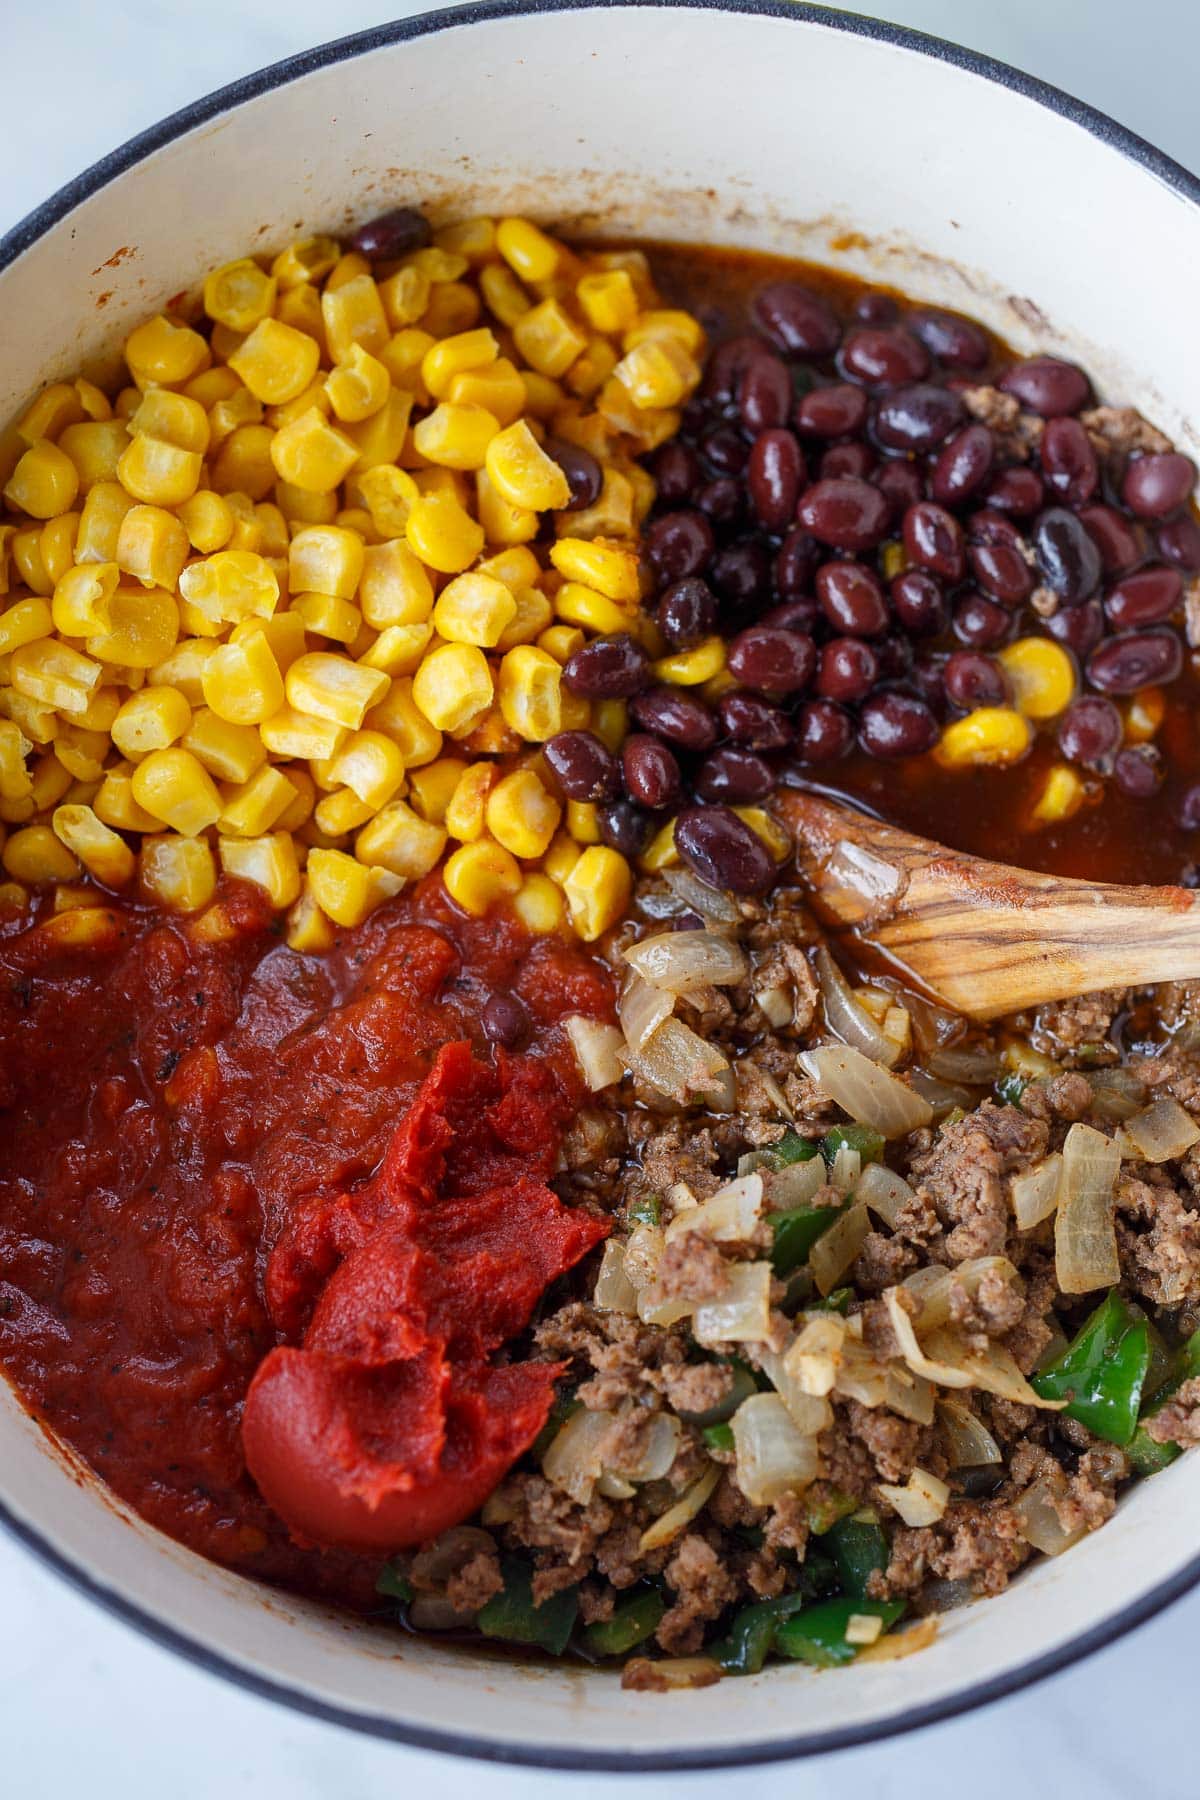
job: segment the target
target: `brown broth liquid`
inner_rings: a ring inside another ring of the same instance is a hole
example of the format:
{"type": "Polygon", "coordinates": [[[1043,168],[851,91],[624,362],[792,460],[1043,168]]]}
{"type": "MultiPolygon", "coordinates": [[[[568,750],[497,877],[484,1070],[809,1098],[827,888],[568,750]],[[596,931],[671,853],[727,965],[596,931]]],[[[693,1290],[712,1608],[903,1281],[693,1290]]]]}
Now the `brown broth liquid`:
{"type": "MultiPolygon", "coordinates": [[[[1200,733],[1197,729],[1200,676],[1190,656],[1179,679],[1164,690],[1167,711],[1155,739],[1168,773],[1161,789],[1149,799],[1130,799],[1112,781],[1088,776],[1086,801],[1072,819],[1042,826],[1031,817],[1049,769],[1061,760],[1052,728],[1040,731],[1026,759],[1012,767],[944,770],[929,756],[884,763],[856,751],[841,762],[807,770],[797,766],[788,779],[864,805],[889,822],[965,852],[1046,872],[1113,882],[1177,883],[1190,863],[1200,860],[1200,833],[1182,831],[1175,819],[1179,798],[1200,776],[1200,733]]],[[[658,244],[647,246],[657,283],[667,303],[685,305],[703,322],[711,345],[751,329],[750,304],[757,291],[773,280],[796,279],[825,296],[844,319],[864,292],[889,292],[903,307],[913,302],[902,293],[821,266],[762,253],[658,244]]],[[[998,336],[988,333],[998,365],[1014,355],[998,336]]],[[[950,639],[928,647],[947,650],[959,647],[950,639]]],[[[977,379],[987,382],[992,371],[984,369],[977,379]]]]}

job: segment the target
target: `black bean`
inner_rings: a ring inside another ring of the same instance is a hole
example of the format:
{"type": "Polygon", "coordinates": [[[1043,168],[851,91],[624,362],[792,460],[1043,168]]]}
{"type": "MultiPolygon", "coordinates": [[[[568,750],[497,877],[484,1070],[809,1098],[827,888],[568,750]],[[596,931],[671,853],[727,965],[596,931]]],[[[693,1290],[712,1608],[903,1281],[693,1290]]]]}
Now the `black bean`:
{"type": "Polygon", "coordinates": [[[1102,570],[1100,554],[1093,539],[1075,515],[1062,508],[1048,508],[1038,517],[1034,532],[1034,549],[1043,577],[1050,588],[1069,604],[1088,598],[1094,593],[1100,581],[1102,570]]]}
{"type": "Polygon", "coordinates": [[[700,752],[712,747],[717,737],[717,723],[708,707],[694,695],[675,686],[662,685],[651,688],[634,698],[630,704],[631,717],[641,729],[687,751],[700,752]]]}
{"type": "Polygon", "coordinates": [[[1158,549],[1164,559],[1189,572],[1200,572],[1200,525],[1192,517],[1184,517],[1162,525],[1156,535],[1158,549]]]}
{"type": "Polygon", "coordinates": [[[1037,357],[1013,366],[1002,375],[997,384],[1002,390],[1016,398],[1022,407],[1046,417],[1078,412],[1088,399],[1090,390],[1087,376],[1075,365],[1053,357],[1037,357]]]}
{"type": "Polygon", "coordinates": [[[871,689],[878,678],[879,666],[875,652],[861,639],[844,637],[830,640],[821,650],[816,685],[817,693],[823,698],[843,702],[852,702],[862,699],[871,689]]]}
{"type": "Polygon", "coordinates": [[[1000,470],[991,477],[984,489],[984,496],[989,507],[1018,518],[1031,517],[1043,507],[1045,496],[1044,483],[1035,471],[1026,467],[1016,466],[1000,470]]]}
{"type": "Polygon", "coordinates": [[[1133,569],[1144,557],[1144,534],[1142,529],[1114,508],[1103,504],[1084,507],[1078,515],[1099,550],[1104,573],[1108,575],[1122,575],[1133,569]]]}
{"type": "Polygon", "coordinates": [[[675,820],[674,841],[679,854],[700,879],[719,889],[740,893],[760,893],[772,885],[776,871],[764,844],[736,813],[722,805],[685,808],[675,820]]]}
{"type": "Polygon", "coordinates": [[[902,459],[894,458],[885,462],[872,476],[872,482],[888,500],[892,517],[900,517],[907,508],[920,502],[923,497],[923,488],[920,473],[914,464],[902,459]]]}
{"type": "Polygon", "coordinates": [[[1113,768],[1113,778],[1122,792],[1132,798],[1141,799],[1150,798],[1162,784],[1165,773],[1160,754],[1152,744],[1143,744],[1124,749],[1117,755],[1113,768]]]}
{"type": "Polygon", "coordinates": [[[1107,771],[1122,741],[1123,724],[1120,712],[1112,701],[1099,696],[1082,696],[1071,703],[1061,720],[1058,729],[1058,742],[1063,755],[1074,764],[1107,771]]]}
{"type": "Polygon", "coordinates": [[[688,500],[692,489],[701,481],[702,473],[698,457],[692,448],[674,439],[663,445],[654,458],[653,470],[659,502],[673,507],[688,500]]]}
{"type": "Polygon", "coordinates": [[[994,440],[991,432],[984,424],[972,423],[957,431],[939,452],[930,477],[930,489],[933,499],[945,506],[958,506],[979,489],[991,471],[994,454],[994,440]]]}
{"type": "Polygon", "coordinates": [[[819,542],[840,550],[858,553],[874,547],[886,533],[889,515],[888,503],[877,487],[853,476],[819,481],[807,489],[799,503],[798,522],[819,542]]]}
{"type": "Polygon", "coordinates": [[[694,787],[697,794],[706,801],[722,801],[732,804],[745,804],[765,797],[771,792],[774,782],[772,770],[762,757],[752,751],[732,746],[725,746],[711,752],[701,764],[694,777],[694,787]]]}
{"type": "Polygon", "coordinates": [[[1159,565],[1142,569],[1124,576],[1109,592],[1104,602],[1105,613],[1115,629],[1122,631],[1161,623],[1166,620],[1179,604],[1182,597],[1183,581],[1180,571],[1165,565],[1159,565]]]}
{"type": "Polygon", "coordinates": [[[846,383],[837,383],[811,389],[797,404],[793,416],[795,427],[803,435],[826,439],[854,435],[861,431],[867,420],[867,397],[860,387],[846,383]]]}
{"type": "Polygon", "coordinates": [[[682,792],[682,781],[678,762],[669,747],[658,738],[647,733],[634,733],[627,737],[622,748],[622,768],[626,789],[629,799],[651,811],[657,811],[675,803],[682,792]]]}
{"type": "Polygon", "coordinates": [[[689,577],[665,587],[660,597],[657,612],[659,626],[668,642],[673,647],[688,647],[712,635],[717,627],[717,601],[707,583],[698,577],[689,577]]]}
{"type": "Polygon", "coordinates": [[[1092,599],[1079,605],[1063,606],[1044,621],[1047,632],[1081,659],[1086,658],[1104,636],[1105,626],[1102,607],[1098,600],[1092,599]]]}
{"type": "Polygon", "coordinates": [[[716,477],[711,480],[702,482],[692,490],[691,497],[694,505],[716,523],[726,525],[731,524],[738,520],[743,510],[743,490],[734,477],[716,477]]]}
{"type": "Polygon", "coordinates": [[[764,626],[774,627],[811,635],[821,616],[817,601],[811,595],[787,601],[763,614],[758,623],[764,626]]]}
{"type": "Polygon", "coordinates": [[[845,477],[865,479],[873,472],[877,463],[876,455],[869,445],[861,441],[853,441],[830,446],[821,455],[818,467],[819,480],[827,481],[845,477]]]}
{"type": "Polygon", "coordinates": [[[875,573],[863,564],[833,559],[821,566],[816,573],[816,592],[824,614],[835,631],[843,635],[872,638],[882,635],[888,627],[889,615],[882,585],[875,573]]]}
{"type": "Polygon", "coordinates": [[[585,449],[560,438],[548,438],[542,448],[558,465],[566,476],[570,492],[570,499],[563,511],[574,511],[592,506],[599,497],[603,486],[603,477],[600,463],[585,449]]]}
{"type": "Polygon", "coordinates": [[[820,297],[796,282],[780,281],[765,288],[756,296],[752,309],[756,323],[779,349],[792,356],[823,357],[835,350],[841,338],[841,328],[831,307],[820,297]]]}
{"type": "Polygon", "coordinates": [[[952,584],[960,583],[965,572],[965,544],[962,528],[952,514],[930,501],[922,501],[906,510],[902,524],[902,535],[905,549],[911,562],[936,574],[952,584]]]}
{"type": "Polygon", "coordinates": [[[923,309],[908,316],[906,323],[934,357],[947,366],[976,370],[985,367],[989,355],[987,339],[975,324],[956,315],[935,309],[923,309]]]}
{"type": "Polygon", "coordinates": [[[990,649],[1002,644],[1011,632],[1013,619],[1003,606],[975,592],[960,599],[955,606],[953,616],[953,630],[959,641],[974,649],[990,649]]]}
{"type": "Polygon", "coordinates": [[[482,1010],[481,1023],[484,1035],[488,1041],[510,1048],[516,1046],[524,1036],[528,1028],[528,1016],[520,1000],[513,994],[495,992],[489,996],[482,1010]]]}
{"type": "Polygon", "coordinates": [[[859,717],[859,741],[863,749],[876,758],[893,759],[919,755],[932,748],[939,735],[938,721],[924,701],[900,691],[886,691],[871,695],[863,704],[859,717]]]}
{"type": "Polygon", "coordinates": [[[350,241],[351,248],[372,263],[397,260],[429,245],[432,236],[430,224],[421,212],[412,207],[398,207],[377,216],[360,227],[350,241]]]}
{"type": "Polygon", "coordinates": [[[718,475],[740,475],[746,465],[749,453],[749,447],[742,435],[730,427],[719,427],[706,436],[701,445],[704,456],[711,469],[718,475]]]}
{"type": "MultiPolygon", "coordinates": [[[[1189,831],[1200,831],[1200,783],[1191,785],[1182,795],[1176,805],[1176,816],[1182,829],[1189,831]]],[[[1200,883],[1193,883],[1189,885],[1200,885],[1200,883]]]]}
{"type": "Polygon", "coordinates": [[[586,730],[569,730],[558,733],[545,744],[543,754],[547,766],[564,797],[577,801],[598,802],[616,799],[621,791],[621,772],[618,760],[598,736],[586,730]]]}
{"type": "Polygon", "coordinates": [[[649,683],[649,660],[644,649],[626,632],[596,639],[577,650],[564,666],[563,679],[571,692],[589,699],[628,698],[649,683]]]}
{"type": "Polygon", "coordinates": [[[722,729],[733,742],[743,748],[759,751],[776,751],[786,748],[793,740],[793,729],[789,717],[781,708],[754,694],[737,691],[724,694],[717,703],[717,711],[722,729]]]}
{"type": "Polygon", "coordinates": [[[860,295],[853,308],[853,317],[864,324],[879,325],[888,325],[893,323],[899,318],[899,308],[896,302],[891,296],[877,292],[867,292],[860,295]]]}
{"type": "Polygon", "coordinates": [[[705,398],[724,406],[733,401],[743,371],[752,360],[763,354],[762,340],[751,334],[744,334],[721,342],[709,358],[701,384],[701,393],[705,398]]]}
{"type": "Polygon", "coordinates": [[[1060,416],[1047,421],[1039,446],[1039,458],[1045,483],[1064,504],[1077,507],[1089,500],[1096,491],[1099,475],[1096,453],[1083,425],[1074,417],[1060,416]]]}
{"type": "Polygon", "coordinates": [[[637,806],[626,800],[619,800],[598,809],[597,826],[601,840],[607,846],[630,858],[637,856],[650,840],[654,828],[650,817],[637,806]]]}
{"type": "Polygon", "coordinates": [[[933,451],[946,440],[962,421],[963,407],[959,397],[947,388],[927,383],[918,383],[894,389],[879,400],[875,409],[874,430],[878,442],[892,450],[921,454],[933,451]]]}
{"type": "Polygon", "coordinates": [[[1121,490],[1124,503],[1139,518],[1154,520],[1163,519],[1187,502],[1197,478],[1196,464],[1178,451],[1143,455],[1131,460],[1126,470],[1121,490]]]}
{"type": "Polygon", "coordinates": [[[852,331],[847,337],[838,358],[842,373],[871,387],[895,387],[924,380],[930,369],[930,356],[921,341],[901,326],[865,327],[852,331]]]}
{"type": "Polygon", "coordinates": [[[1167,683],[1175,679],[1181,671],[1183,658],[1181,639],[1175,631],[1161,628],[1107,640],[1092,653],[1087,662],[1087,676],[1092,685],[1107,693],[1131,694],[1146,686],[1167,683]]]}
{"type": "Polygon", "coordinates": [[[976,651],[961,650],[954,652],[948,657],[943,670],[943,679],[946,695],[952,704],[966,711],[985,706],[1001,706],[1009,699],[1009,685],[1002,666],[992,658],[976,651]]]}
{"type": "Polygon", "coordinates": [[[715,542],[711,526],[706,516],[697,510],[679,510],[659,516],[646,529],[643,540],[643,551],[659,583],[673,583],[701,573],[713,552],[715,542]]]}
{"type": "Polygon", "coordinates": [[[969,554],[972,571],[978,583],[987,593],[1007,606],[1017,606],[1031,593],[1034,586],[1033,573],[1021,552],[1009,544],[971,544],[969,554]]]}
{"type": "Polygon", "coordinates": [[[782,598],[789,599],[805,594],[810,588],[820,554],[816,541],[801,527],[797,526],[787,533],[776,557],[774,571],[776,588],[782,598]]]}
{"type": "Polygon", "coordinates": [[[743,537],[722,548],[712,557],[709,569],[711,585],[736,614],[750,611],[765,602],[770,592],[772,566],[769,550],[759,539],[743,537]]]}
{"type": "Polygon", "coordinates": [[[797,754],[802,763],[825,763],[837,760],[846,755],[854,743],[854,729],[851,717],[842,707],[830,700],[815,700],[804,704],[797,716],[797,754]]]}
{"type": "Polygon", "coordinates": [[[746,479],[752,505],[760,524],[769,532],[782,533],[792,523],[805,474],[804,459],[797,440],[789,430],[767,429],[756,438],[747,466],[746,479]]]}
{"type": "Polygon", "coordinates": [[[891,602],[897,618],[907,631],[917,636],[939,636],[946,630],[949,618],[948,607],[943,593],[935,577],[924,570],[907,570],[894,578],[890,586],[891,602]]]}
{"type": "Polygon", "coordinates": [[[793,402],[793,387],[788,367],[782,360],[765,350],[757,357],[749,360],[740,378],[737,393],[738,412],[744,429],[751,437],[786,424],[793,402]]]}
{"type": "Polygon", "coordinates": [[[729,671],[744,686],[772,698],[781,698],[802,691],[811,681],[816,662],[816,651],[811,637],[800,633],[759,624],[742,631],[729,644],[727,659],[729,671]]]}

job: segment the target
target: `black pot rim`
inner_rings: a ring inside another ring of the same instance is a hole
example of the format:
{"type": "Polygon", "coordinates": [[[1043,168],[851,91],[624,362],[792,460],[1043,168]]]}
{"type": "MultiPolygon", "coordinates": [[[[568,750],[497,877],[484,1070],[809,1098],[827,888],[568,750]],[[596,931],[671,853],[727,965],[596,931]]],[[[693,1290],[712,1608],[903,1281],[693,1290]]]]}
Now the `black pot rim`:
{"type": "MultiPolygon", "coordinates": [[[[623,1752],[576,1750],[425,1728],[321,1701],[304,1690],[250,1671],[157,1617],[97,1578],[0,1499],[0,1525],[75,1589],[161,1646],[242,1689],[317,1719],[405,1745],[495,1763],[580,1772],[645,1773],[738,1767],[812,1757],[875,1744],[967,1713],[1025,1689],[1117,1641],[1200,1584],[1200,1556],[1194,1557],[1164,1583],[1054,1650],[938,1701],[858,1725],[720,1749],[623,1752]]],[[[35,209],[0,239],[1,272],[87,199],[155,152],[222,114],[313,71],[389,46],[476,23],[617,5],[728,12],[818,26],[917,52],[1015,92],[1078,126],[1194,204],[1200,205],[1200,177],[1103,112],[1005,63],[916,30],[798,0],[478,0],[380,25],[285,59],[227,85],[174,113],[102,158],[35,209]]]]}

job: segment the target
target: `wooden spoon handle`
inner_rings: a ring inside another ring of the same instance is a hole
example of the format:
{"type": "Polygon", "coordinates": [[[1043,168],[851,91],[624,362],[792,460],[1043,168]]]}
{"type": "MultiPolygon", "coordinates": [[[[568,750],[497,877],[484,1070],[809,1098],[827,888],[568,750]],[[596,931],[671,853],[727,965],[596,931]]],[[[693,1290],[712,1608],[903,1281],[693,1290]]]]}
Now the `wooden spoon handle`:
{"type": "Polygon", "coordinates": [[[792,792],[779,797],[779,811],[796,838],[798,864],[812,890],[815,905],[828,921],[866,938],[952,1008],[980,1020],[1100,989],[1200,976],[1200,895],[1177,887],[1130,887],[1054,877],[952,852],[810,794],[792,792]]]}

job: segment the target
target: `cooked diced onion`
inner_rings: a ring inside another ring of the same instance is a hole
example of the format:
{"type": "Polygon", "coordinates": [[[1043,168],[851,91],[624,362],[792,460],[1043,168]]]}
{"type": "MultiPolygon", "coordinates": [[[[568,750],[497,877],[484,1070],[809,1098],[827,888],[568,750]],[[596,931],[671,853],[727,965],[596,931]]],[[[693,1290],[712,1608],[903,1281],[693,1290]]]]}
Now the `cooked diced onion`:
{"type": "Polygon", "coordinates": [[[634,1679],[633,1686],[646,1686],[650,1691],[699,1689],[713,1685],[722,1679],[722,1668],[714,1658],[704,1655],[653,1659],[642,1657],[632,1658],[625,1666],[627,1672],[636,1667],[639,1676],[644,1672],[645,1679],[634,1679]]]}
{"type": "Polygon", "coordinates": [[[971,1110],[975,1100],[965,1087],[938,1079],[920,1070],[912,1070],[909,1074],[910,1083],[914,1090],[930,1103],[935,1119],[957,1108],[965,1112],[971,1110]]]}
{"type": "Polygon", "coordinates": [[[845,1196],[854,1191],[861,1173],[862,1163],[861,1153],[842,1143],[838,1147],[829,1170],[829,1184],[835,1188],[837,1192],[845,1196]]]}
{"type": "Polygon", "coordinates": [[[820,1468],[816,1437],[804,1434],[797,1426],[778,1394],[759,1394],[744,1400],[733,1416],[732,1427],[736,1457],[736,1480],[742,1492],[753,1505],[769,1505],[785,1494],[798,1492],[817,1478],[820,1468]]]}
{"type": "Polygon", "coordinates": [[[1019,1230],[1030,1230],[1053,1213],[1057,1209],[1062,1180],[1063,1160],[1061,1154],[1056,1152],[1028,1171],[1012,1178],[1010,1190],[1013,1211],[1019,1230]]]}
{"type": "Polygon", "coordinates": [[[640,1292],[655,1281],[665,1245],[665,1234],[659,1227],[640,1223],[630,1232],[624,1247],[624,1273],[636,1291],[640,1292]]]}
{"type": "Polygon", "coordinates": [[[1017,1521],[1020,1535],[1037,1550],[1050,1557],[1058,1556],[1085,1536],[1086,1526],[1082,1523],[1070,1530],[1063,1526],[1053,1502],[1065,1492],[1065,1478],[1059,1475],[1057,1480],[1045,1474],[1036,1480],[1012,1504],[1012,1511],[1017,1521]]]}
{"type": "Polygon", "coordinates": [[[826,1046],[799,1054],[799,1067],[840,1107],[857,1122],[878,1130],[888,1139],[900,1137],[930,1122],[933,1113],[930,1104],[895,1076],[855,1048],[847,1046],[826,1046]]]}
{"type": "Polygon", "coordinates": [[[1003,1063],[1000,1053],[986,1046],[973,1045],[960,1047],[948,1047],[937,1049],[925,1059],[930,1072],[943,1080],[975,1086],[989,1086],[1001,1072],[1003,1063]]]}
{"type": "Polygon", "coordinates": [[[845,1320],[836,1315],[815,1315],[804,1325],[783,1355],[783,1363],[789,1379],[803,1393],[821,1398],[833,1391],[847,1334],[845,1320]]]}
{"type": "Polygon", "coordinates": [[[614,1414],[581,1408],[564,1423],[542,1455],[542,1473],[549,1482],[568,1494],[577,1504],[586,1505],[590,1500],[604,1464],[604,1452],[614,1424],[614,1414]]]}
{"type": "MultiPolygon", "coordinates": [[[[794,1114],[783,1092],[778,1083],[770,1072],[759,1066],[747,1064],[747,1069],[752,1068],[755,1082],[758,1089],[773,1105],[780,1116],[794,1124],[794,1114]]],[[[735,1075],[741,1073],[742,1065],[738,1063],[735,1067],[735,1075]]]]}
{"type": "Polygon", "coordinates": [[[649,984],[634,971],[630,969],[617,1010],[621,1028],[631,1051],[638,1052],[653,1033],[672,1014],[674,1007],[674,996],[649,984]]]}
{"type": "Polygon", "coordinates": [[[904,1524],[910,1527],[923,1527],[936,1523],[944,1514],[950,1495],[947,1484],[927,1471],[917,1467],[912,1470],[906,1485],[879,1483],[876,1489],[897,1512],[904,1524]]]}
{"type": "Polygon", "coordinates": [[[730,896],[711,887],[685,868],[668,868],[663,871],[663,879],[677,899],[683,902],[685,908],[720,923],[736,925],[741,922],[741,914],[738,905],[730,896]]]}
{"type": "Polygon", "coordinates": [[[936,1639],[939,1629],[939,1618],[935,1615],[929,1615],[901,1628],[884,1634],[877,1641],[860,1652],[857,1662],[883,1662],[903,1659],[930,1646],[936,1639]]]}
{"type": "Polygon", "coordinates": [[[669,1543],[682,1532],[708,1501],[720,1478],[722,1471],[719,1465],[713,1464],[697,1479],[673,1505],[644,1530],[639,1541],[639,1555],[660,1548],[669,1543]]]}
{"type": "Polygon", "coordinates": [[[769,1211],[783,1211],[795,1209],[808,1204],[828,1181],[823,1157],[817,1155],[806,1160],[790,1164],[768,1174],[765,1184],[766,1204],[769,1211]]]}
{"type": "Polygon", "coordinates": [[[719,1297],[696,1305],[693,1317],[693,1333],[698,1343],[708,1345],[730,1342],[763,1342],[770,1333],[770,1291],[772,1268],[769,1262],[730,1263],[726,1288],[719,1297]]]}
{"type": "Polygon", "coordinates": [[[625,1042],[621,1032],[616,1027],[579,1015],[574,1015],[564,1020],[564,1026],[572,1045],[582,1075],[590,1090],[597,1091],[621,1081],[625,1073],[625,1042]]]}
{"type": "Polygon", "coordinates": [[[937,1415],[949,1453],[951,1468],[974,1467],[995,1464],[1002,1461],[1002,1453],[995,1439],[970,1407],[958,1400],[944,1399],[937,1404],[937,1415]]]}
{"type": "Polygon", "coordinates": [[[915,1321],[919,1334],[924,1334],[945,1324],[950,1318],[952,1300],[956,1289],[974,1299],[985,1276],[991,1274],[1018,1289],[1022,1288],[1021,1278],[1013,1264],[1004,1256],[989,1256],[966,1260],[952,1269],[936,1264],[925,1265],[906,1278],[902,1286],[920,1302],[920,1308],[915,1321]]]}
{"type": "Polygon", "coordinates": [[[709,1090],[730,1065],[719,1050],[708,1044],[692,1029],[676,1018],[665,1019],[638,1050],[629,1052],[633,1070],[646,1084],[672,1099],[682,1103],[709,1090]]]}
{"type": "Polygon", "coordinates": [[[1156,1164],[1181,1157],[1200,1140],[1200,1129],[1186,1110],[1172,1098],[1163,1095],[1145,1109],[1129,1118],[1124,1127],[1125,1134],[1142,1160],[1156,1164]]]}
{"type": "Polygon", "coordinates": [[[625,1500],[635,1497],[636,1488],[633,1483],[609,1470],[603,1470],[597,1478],[595,1492],[608,1499],[625,1500]]]}
{"type": "Polygon", "coordinates": [[[1114,1122],[1125,1121],[1144,1107],[1146,1096],[1145,1084],[1131,1071],[1121,1066],[1088,1072],[1085,1077],[1092,1089],[1093,1096],[1091,1110],[1096,1115],[1114,1122]]]}
{"type": "Polygon", "coordinates": [[[745,978],[749,966],[746,954],[735,941],[703,930],[666,932],[643,939],[623,952],[624,960],[649,984],[675,995],[686,995],[706,986],[732,986],[745,978]]]}
{"type": "Polygon", "coordinates": [[[642,1436],[641,1450],[633,1462],[615,1461],[609,1465],[612,1473],[628,1482],[642,1483],[663,1478],[667,1474],[676,1458],[682,1437],[680,1421],[672,1414],[660,1411],[655,1414],[642,1436]]]}
{"type": "Polygon", "coordinates": [[[856,1647],[871,1645],[881,1636],[883,1629],[883,1618],[877,1614],[851,1614],[847,1620],[843,1635],[846,1643],[856,1647]]]}
{"type": "Polygon", "coordinates": [[[764,1373],[781,1398],[797,1428],[807,1436],[816,1436],[832,1422],[832,1411],[826,1397],[814,1395],[805,1388],[787,1355],[773,1352],[764,1348],[757,1351],[757,1359],[764,1373]]]}
{"type": "Polygon", "coordinates": [[[775,1030],[781,1030],[792,1022],[794,1011],[794,1002],[790,991],[781,984],[755,991],[754,998],[767,1021],[775,1030]]]}
{"type": "Polygon", "coordinates": [[[637,1315],[637,1291],[626,1272],[626,1247],[621,1243],[610,1238],[605,1245],[601,1263],[592,1294],[592,1302],[598,1309],[629,1315],[637,1315]]]}
{"type": "Polygon", "coordinates": [[[875,1062],[891,1069],[899,1059],[899,1049],[856,997],[827,948],[822,945],[814,953],[814,967],[823,1002],[826,1022],[831,1030],[847,1044],[875,1062]]]}
{"type": "Polygon", "coordinates": [[[924,1425],[932,1424],[935,1416],[934,1389],[929,1381],[896,1364],[887,1367],[887,1392],[885,1404],[893,1411],[917,1423],[924,1425]]]}
{"type": "Polygon", "coordinates": [[[764,1183],[761,1174],[754,1172],[731,1182],[700,1204],[677,1213],[665,1230],[668,1243],[686,1232],[698,1232],[717,1242],[741,1242],[751,1237],[759,1221],[763,1208],[764,1183]]]}
{"type": "Polygon", "coordinates": [[[809,1266],[819,1291],[824,1297],[832,1292],[858,1256],[869,1229],[869,1220],[866,1207],[859,1203],[849,1208],[818,1238],[810,1253],[809,1266]]]}
{"type": "Polygon", "coordinates": [[[656,1287],[639,1290],[637,1302],[637,1315],[644,1323],[665,1328],[691,1316],[696,1308],[694,1302],[677,1297],[660,1295],[656,1287]]]}
{"type": "Polygon", "coordinates": [[[1033,1406],[1045,1410],[1061,1410],[1067,1402],[1043,1399],[1027,1382],[1009,1351],[1000,1344],[990,1341],[984,1350],[965,1348],[957,1334],[947,1328],[931,1333],[926,1342],[929,1359],[944,1366],[956,1366],[966,1377],[966,1382],[947,1383],[944,1375],[940,1378],[944,1385],[971,1386],[1016,1403],[1033,1406]]]}
{"type": "Polygon", "coordinates": [[[1115,1190],[1120,1171],[1120,1149],[1116,1142],[1091,1127],[1078,1123],[1071,1126],[1063,1146],[1063,1176],[1056,1217],[1055,1240],[1056,1279],[1062,1293],[1077,1294],[1116,1284],[1121,1277],[1115,1226],[1115,1190]]]}
{"type": "Polygon", "coordinates": [[[893,1230],[896,1225],[900,1210],[913,1196],[914,1191],[909,1183],[882,1163],[870,1163],[862,1171],[855,1190],[857,1199],[865,1204],[893,1230]]]}
{"type": "Polygon", "coordinates": [[[856,1400],[869,1409],[886,1404],[891,1391],[890,1366],[882,1364],[863,1344],[848,1336],[843,1344],[841,1359],[836,1370],[834,1391],[839,1397],[856,1400]]]}

